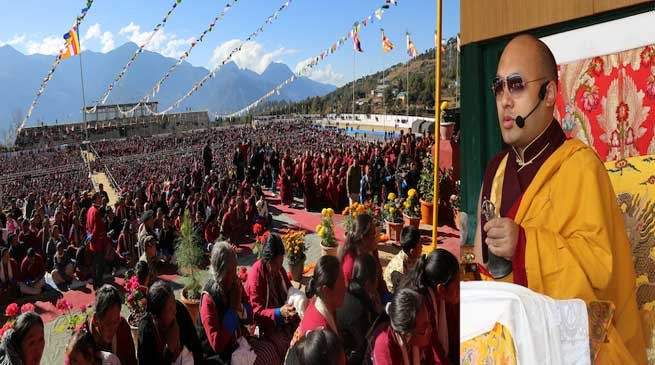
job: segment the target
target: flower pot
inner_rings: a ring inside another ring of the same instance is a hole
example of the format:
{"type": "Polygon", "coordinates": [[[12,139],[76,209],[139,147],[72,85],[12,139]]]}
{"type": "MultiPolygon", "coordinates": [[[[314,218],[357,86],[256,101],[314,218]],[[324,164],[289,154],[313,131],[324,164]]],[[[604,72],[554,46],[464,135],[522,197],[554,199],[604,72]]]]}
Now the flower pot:
{"type": "Polygon", "coordinates": [[[421,219],[419,223],[432,225],[433,223],[433,202],[427,202],[421,199],[420,201],[421,207],[421,219]]]}
{"type": "Polygon", "coordinates": [[[298,260],[294,262],[289,262],[289,266],[291,274],[293,280],[297,282],[301,282],[303,275],[305,259],[302,260],[298,260]]]}
{"type": "Polygon", "coordinates": [[[331,247],[327,246],[324,246],[321,242],[321,256],[335,256],[336,258],[338,251],[338,246],[331,247]]]}
{"type": "Polygon", "coordinates": [[[404,225],[417,227],[416,228],[418,229],[420,225],[421,221],[421,217],[414,217],[403,214],[403,217],[404,225]]]}
{"type": "Polygon", "coordinates": [[[392,241],[399,242],[400,240],[400,236],[404,223],[402,222],[397,223],[386,221],[386,227],[388,236],[389,234],[389,239],[392,241]]]}
{"type": "Polygon", "coordinates": [[[138,327],[137,327],[130,325],[131,333],[133,341],[135,348],[135,353],[138,357],[137,351],[138,353],[138,327]]]}
{"type": "Polygon", "coordinates": [[[452,138],[454,131],[455,123],[450,122],[452,123],[440,123],[439,129],[440,135],[440,139],[443,140],[449,140],[452,138]]]}
{"type": "Polygon", "coordinates": [[[199,311],[199,307],[200,301],[198,300],[193,300],[187,299],[185,295],[185,290],[187,289],[182,289],[180,292],[180,300],[187,310],[193,321],[195,322],[198,316],[199,311]]]}
{"type": "Polygon", "coordinates": [[[128,323],[130,327],[133,341],[135,348],[135,355],[138,350],[138,327],[140,320],[143,316],[141,315],[137,317],[135,313],[130,313],[128,317],[128,323]]]}

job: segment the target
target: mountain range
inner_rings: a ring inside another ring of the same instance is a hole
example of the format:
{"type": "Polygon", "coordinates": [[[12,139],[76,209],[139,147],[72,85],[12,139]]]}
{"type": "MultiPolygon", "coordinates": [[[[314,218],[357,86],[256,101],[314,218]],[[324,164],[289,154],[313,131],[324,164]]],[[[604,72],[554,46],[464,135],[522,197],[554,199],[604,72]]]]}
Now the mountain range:
{"type": "MultiPolygon", "coordinates": [[[[253,102],[292,75],[291,69],[283,63],[271,63],[262,74],[246,69],[241,69],[232,61],[222,66],[213,78],[207,81],[204,86],[183,102],[177,110],[205,110],[221,114],[237,111],[253,102]]],[[[0,123],[0,132],[9,128],[14,121],[24,116],[41,82],[54,60],[54,56],[38,55],[25,55],[10,46],[0,47],[0,123]]],[[[80,121],[82,104],[79,55],[62,61],[35,108],[27,126],[80,121]]],[[[128,60],[139,49],[136,44],[129,42],[107,53],[88,51],[82,53],[82,63],[86,105],[93,106],[128,60]]],[[[149,51],[144,51],[114,88],[106,104],[136,102],[156,83],[177,60],[149,51]]],[[[168,107],[208,73],[208,69],[182,62],[164,83],[155,98],[159,103],[159,111],[168,107]]],[[[310,97],[324,95],[336,89],[333,85],[324,84],[302,77],[281,89],[280,94],[270,99],[296,101],[310,97]]]]}

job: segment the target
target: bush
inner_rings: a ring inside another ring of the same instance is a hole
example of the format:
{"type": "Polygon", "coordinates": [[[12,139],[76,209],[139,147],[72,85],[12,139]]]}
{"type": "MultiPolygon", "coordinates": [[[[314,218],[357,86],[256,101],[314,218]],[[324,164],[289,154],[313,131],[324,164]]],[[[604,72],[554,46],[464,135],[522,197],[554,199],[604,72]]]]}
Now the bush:
{"type": "Polygon", "coordinates": [[[188,210],[185,211],[182,219],[180,233],[177,239],[176,249],[178,272],[185,277],[185,285],[184,290],[186,299],[196,300],[200,300],[201,285],[199,281],[198,274],[203,258],[204,252],[200,245],[200,236],[194,227],[188,210]]]}

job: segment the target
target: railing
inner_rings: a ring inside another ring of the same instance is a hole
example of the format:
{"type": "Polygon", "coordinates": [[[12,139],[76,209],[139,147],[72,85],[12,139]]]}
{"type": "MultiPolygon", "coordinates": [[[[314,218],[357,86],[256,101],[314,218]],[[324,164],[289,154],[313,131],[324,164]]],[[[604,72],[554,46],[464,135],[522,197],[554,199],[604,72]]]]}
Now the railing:
{"type": "Polygon", "coordinates": [[[59,166],[36,170],[24,171],[3,175],[0,178],[0,184],[8,181],[14,180],[18,178],[27,176],[34,177],[52,174],[55,173],[60,173],[84,169],[84,163],[78,163],[78,164],[59,166]]]}
{"type": "Polygon", "coordinates": [[[110,183],[117,193],[121,190],[120,189],[119,185],[106,165],[101,159],[100,155],[99,154],[95,148],[92,143],[89,142],[87,145],[91,150],[91,151],[95,156],[96,157],[95,161],[97,161],[102,164],[103,168],[108,179],[110,183]]]}

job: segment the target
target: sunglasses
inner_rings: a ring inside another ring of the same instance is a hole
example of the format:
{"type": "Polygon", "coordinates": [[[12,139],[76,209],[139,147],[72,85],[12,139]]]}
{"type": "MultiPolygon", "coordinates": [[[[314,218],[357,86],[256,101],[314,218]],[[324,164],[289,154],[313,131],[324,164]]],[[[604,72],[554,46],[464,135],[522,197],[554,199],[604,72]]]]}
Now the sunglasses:
{"type": "Polygon", "coordinates": [[[546,79],[546,77],[542,77],[537,79],[526,81],[518,74],[509,74],[506,78],[498,77],[494,78],[492,82],[491,89],[493,93],[496,97],[502,96],[506,85],[509,92],[511,96],[517,96],[521,94],[526,88],[527,84],[538,81],[546,79]]]}

